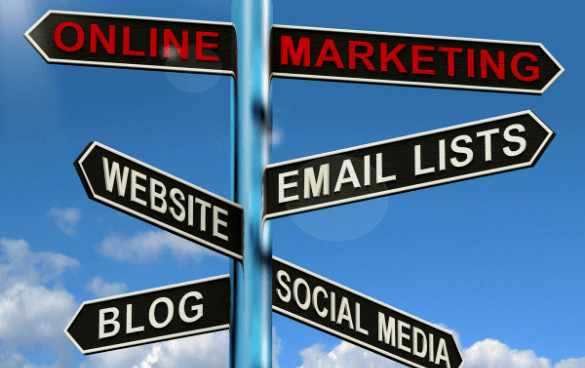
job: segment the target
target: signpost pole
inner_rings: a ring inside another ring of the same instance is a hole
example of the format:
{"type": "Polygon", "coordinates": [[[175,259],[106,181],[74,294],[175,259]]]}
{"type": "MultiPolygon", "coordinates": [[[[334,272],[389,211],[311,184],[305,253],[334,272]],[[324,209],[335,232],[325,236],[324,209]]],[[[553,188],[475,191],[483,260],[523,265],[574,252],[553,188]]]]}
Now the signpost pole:
{"type": "Polygon", "coordinates": [[[262,176],[264,167],[270,161],[272,121],[271,116],[269,55],[270,49],[270,27],[272,23],[272,7],[271,0],[232,0],[232,20],[236,27],[237,37],[237,78],[232,87],[232,153],[233,171],[232,184],[234,201],[243,206],[245,215],[244,236],[244,263],[237,261],[231,261],[232,293],[232,318],[230,336],[230,367],[235,368],[270,368],[272,362],[271,341],[272,311],[271,288],[272,270],[272,252],[269,225],[262,226],[262,176]]]}

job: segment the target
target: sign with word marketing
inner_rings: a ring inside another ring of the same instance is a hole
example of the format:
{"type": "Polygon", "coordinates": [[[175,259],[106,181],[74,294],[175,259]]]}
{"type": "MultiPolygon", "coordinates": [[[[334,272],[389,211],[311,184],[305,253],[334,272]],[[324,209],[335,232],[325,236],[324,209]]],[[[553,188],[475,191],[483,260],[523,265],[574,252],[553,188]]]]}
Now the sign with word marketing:
{"type": "Polygon", "coordinates": [[[536,94],[542,94],[564,70],[543,45],[539,43],[518,42],[374,32],[274,25],[272,29],[272,75],[276,77],[411,86],[536,94]]]}

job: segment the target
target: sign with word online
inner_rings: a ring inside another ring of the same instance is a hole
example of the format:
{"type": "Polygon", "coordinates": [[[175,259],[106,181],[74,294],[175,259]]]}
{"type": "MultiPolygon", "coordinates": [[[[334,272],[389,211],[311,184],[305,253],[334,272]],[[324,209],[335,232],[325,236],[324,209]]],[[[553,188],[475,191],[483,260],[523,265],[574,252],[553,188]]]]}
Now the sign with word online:
{"type": "Polygon", "coordinates": [[[235,77],[236,59],[235,27],[230,23],[196,21],[172,19],[58,11],[49,11],[25,33],[25,37],[45,59],[49,63],[125,68],[133,68],[164,71],[231,75],[235,77]]]}

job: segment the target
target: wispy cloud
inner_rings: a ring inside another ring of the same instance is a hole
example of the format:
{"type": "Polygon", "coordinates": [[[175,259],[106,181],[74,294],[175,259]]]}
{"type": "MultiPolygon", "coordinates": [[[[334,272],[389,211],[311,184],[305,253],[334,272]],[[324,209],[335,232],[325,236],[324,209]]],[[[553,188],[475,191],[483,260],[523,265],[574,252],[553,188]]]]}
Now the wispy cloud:
{"type": "Polygon", "coordinates": [[[124,283],[110,283],[106,282],[103,278],[99,277],[95,277],[87,284],[85,289],[91,292],[95,296],[99,298],[111,296],[120,294],[124,293],[127,289],[127,285],[124,283]]]}
{"type": "Polygon", "coordinates": [[[50,218],[52,218],[55,223],[65,234],[74,237],[76,233],[75,227],[77,223],[81,218],[81,209],[75,208],[69,208],[65,209],[53,208],[48,214],[50,218]]]}
{"type": "Polygon", "coordinates": [[[196,261],[200,261],[204,255],[213,256],[221,256],[220,254],[207,249],[190,241],[186,240],[164,231],[149,231],[145,232],[139,232],[135,235],[131,237],[111,235],[102,240],[97,247],[98,251],[105,256],[121,261],[127,261],[145,263],[153,260],[159,257],[164,251],[169,250],[177,259],[191,259],[196,261]]]}
{"type": "Polygon", "coordinates": [[[0,239],[0,290],[11,284],[22,282],[34,285],[45,283],[49,281],[57,279],[66,269],[78,267],[79,263],[76,259],[60,254],[49,252],[35,252],[31,251],[30,246],[24,239],[9,239],[4,237],[0,239]]]}
{"type": "Polygon", "coordinates": [[[278,357],[281,351],[282,351],[283,345],[282,340],[278,337],[277,333],[276,328],[274,325],[272,328],[272,368],[280,368],[280,366],[278,362],[278,357]]]}
{"type": "Polygon", "coordinates": [[[280,125],[275,125],[273,126],[272,135],[272,147],[276,147],[283,143],[284,139],[284,133],[280,125]]]}

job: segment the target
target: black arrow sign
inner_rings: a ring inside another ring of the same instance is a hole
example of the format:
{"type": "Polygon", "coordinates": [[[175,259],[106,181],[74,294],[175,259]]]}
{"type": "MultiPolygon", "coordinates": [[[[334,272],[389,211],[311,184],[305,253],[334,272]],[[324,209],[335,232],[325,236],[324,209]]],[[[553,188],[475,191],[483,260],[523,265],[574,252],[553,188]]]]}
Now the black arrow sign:
{"type": "Polygon", "coordinates": [[[244,214],[241,206],[130,157],[97,142],[91,142],[74,163],[75,167],[89,197],[96,201],[121,211],[228,256],[239,260],[243,260],[243,228],[244,214]]]}
{"type": "Polygon", "coordinates": [[[395,194],[463,180],[534,166],[554,136],[554,132],[529,110],[513,114],[361,146],[266,166],[264,174],[264,220],[362,200],[395,194]]]}
{"type": "Polygon", "coordinates": [[[542,44],[534,43],[502,41],[359,31],[285,26],[275,25],[272,29],[272,71],[274,77],[308,79],[443,88],[538,94],[542,94],[564,70],[542,44]]]}
{"type": "Polygon", "coordinates": [[[446,330],[317,275],[273,256],[272,300],[273,311],[318,329],[409,366],[420,368],[460,368],[463,360],[452,333],[446,330]]]}
{"type": "Polygon", "coordinates": [[[134,68],[167,71],[231,75],[235,77],[236,59],[235,27],[232,23],[195,21],[171,19],[58,11],[49,11],[25,33],[25,37],[48,63],[124,68],[134,68]]]}
{"type": "Polygon", "coordinates": [[[228,329],[230,321],[230,286],[229,275],[225,275],[206,279],[84,302],[66,328],[65,332],[83,354],[90,354],[165,340],[228,329]]]}

